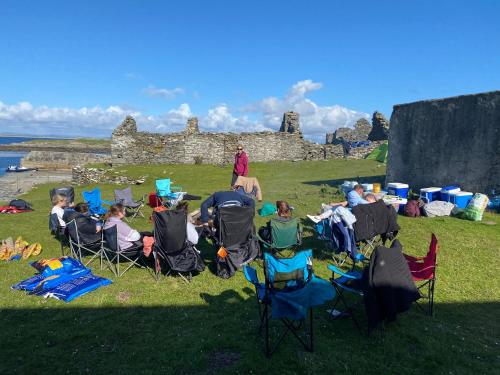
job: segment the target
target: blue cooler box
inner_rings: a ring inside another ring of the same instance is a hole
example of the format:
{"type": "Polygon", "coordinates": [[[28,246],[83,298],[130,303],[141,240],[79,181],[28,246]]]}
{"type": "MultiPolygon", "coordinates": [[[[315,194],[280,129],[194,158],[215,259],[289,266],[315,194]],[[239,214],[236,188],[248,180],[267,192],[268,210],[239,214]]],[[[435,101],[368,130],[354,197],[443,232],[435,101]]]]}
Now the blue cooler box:
{"type": "Polygon", "coordinates": [[[464,209],[472,198],[473,194],[472,192],[468,192],[460,191],[456,193],[450,193],[449,196],[449,202],[453,203],[454,204],[459,208],[464,209]]]}
{"type": "Polygon", "coordinates": [[[420,198],[424,200],[424,201],[428,203],[433,201],[440,200],[441,194],[441,187],[430,187],[428,188],[424,188],[420,189],[420,198]]]}
{"type": "Polygon", "coordinates": [[[440,194],[440,200],[443,201],[450,202],[450,194],[454,194],[460,192],[460,188],[456,186],[448,186],[442,188],[440,194]]]}
{"type": "Polygon", "coordinates": [[[389,183],[387,186],[387,191],[389,195],[393,195],[398,196],[402,198],[407,198],[408,194],[409,186],[408,184],[398,183],[389,183]]]}

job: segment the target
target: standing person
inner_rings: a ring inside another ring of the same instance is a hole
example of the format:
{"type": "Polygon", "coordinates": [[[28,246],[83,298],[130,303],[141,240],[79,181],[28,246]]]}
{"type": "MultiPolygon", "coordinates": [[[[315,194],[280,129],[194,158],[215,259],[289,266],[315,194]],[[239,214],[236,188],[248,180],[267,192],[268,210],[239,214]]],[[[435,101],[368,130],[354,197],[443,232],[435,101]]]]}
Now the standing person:
{"type": "Polygon", "coordinates": [[[232,178],[231,185],[233,187],[239,175],[240,176],[248,176],[248,157],[246,153],[244,152],[242,144],[238,144],[237,149],[237,151],[235,155],[235,159],[232,178]]]}
{"type": "Polygon", "coordinates": [[[342,141],[343,151],[343,155],[344,159],[347,159],[348,155],[349,157],[350,149],[351,147],[349,142],[347,141],[342,137],[341,139],[342,141]]]}

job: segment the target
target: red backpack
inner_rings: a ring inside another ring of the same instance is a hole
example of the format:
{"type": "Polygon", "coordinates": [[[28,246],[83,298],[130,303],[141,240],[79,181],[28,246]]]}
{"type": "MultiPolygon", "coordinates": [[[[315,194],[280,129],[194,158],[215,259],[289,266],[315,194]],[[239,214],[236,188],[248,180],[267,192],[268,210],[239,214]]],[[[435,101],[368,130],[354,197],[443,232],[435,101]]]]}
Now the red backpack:
{"type": "Polygon", "coordinates": [[[419,204],[417,200],[409,200],[405,206],[404,211],[405,216],[412,217],[417,217],[421,216],[419,204]]]}

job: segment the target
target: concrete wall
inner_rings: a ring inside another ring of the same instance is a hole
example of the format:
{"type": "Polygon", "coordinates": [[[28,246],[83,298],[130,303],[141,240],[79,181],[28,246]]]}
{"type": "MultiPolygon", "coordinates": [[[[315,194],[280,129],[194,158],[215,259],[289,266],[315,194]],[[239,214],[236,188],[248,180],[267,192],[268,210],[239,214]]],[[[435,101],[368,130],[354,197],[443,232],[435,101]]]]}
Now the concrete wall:
{"type": "Polygon", "coordinates": [[[389,143],[387,173],[387,182],[407,182],[413,188],[458,184],[464,190],[475,192],[491,192],[492,188],[500,192],[500,91],[433,100],[423,101],[395,106],[390,121],[389,143]]]}

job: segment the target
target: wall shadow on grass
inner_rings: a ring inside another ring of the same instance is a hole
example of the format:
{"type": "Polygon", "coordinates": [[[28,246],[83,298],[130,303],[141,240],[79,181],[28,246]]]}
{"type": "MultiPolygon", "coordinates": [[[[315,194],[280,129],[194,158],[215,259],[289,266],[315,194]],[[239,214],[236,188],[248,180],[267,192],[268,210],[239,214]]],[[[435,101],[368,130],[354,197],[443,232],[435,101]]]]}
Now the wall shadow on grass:
{"type": "Polygon", "coordinates": [[[327,185],[331,187],[337,187],[345,181],[357,181],[360,183],[379,183],[384,184],[386,175],[378,175],[376,176],[357,176],[347,177],[336,179],[326,180],[310,181],[306,181],[302,182],[303,184],[316,186],[327,185]]]}
{"type": "MultiPolygon", "coordinates": [[[[252,288],[244,287],[243,291],[227,290],[218,295],[200,294],[200,305],[180,305],[80,308],[62,304],[56,308],[16,309],[9,308],[0,310],[2,343],[0,373],[129,373],[206,374],[244,372],[265,373],[301,372],[330,373],[387,373],[389,367],[398,373],[416,373],[420,371],[464,373],[471,372],[486,373],[496,360],[495,347],[500,302],[459,304],[436,304],[436,317],[430,318],[414,307],[408,312],[399,316],[397,321],[379,329],[369,338],[360,334],[350,320],[329,321],[325,306],[315,309],[315,353],[306,353],[290,337],[270,360],[265,360],[261,338],[257,336],[258,315],[252,288]],[[358,361],[352,362],[352,347],[359,354],[358,361]]],[[[19,298],[37,298],[19,295],[19,298]]]]}

